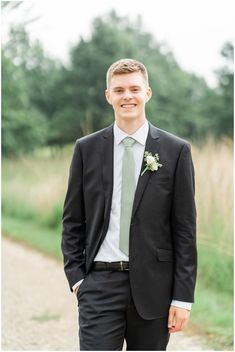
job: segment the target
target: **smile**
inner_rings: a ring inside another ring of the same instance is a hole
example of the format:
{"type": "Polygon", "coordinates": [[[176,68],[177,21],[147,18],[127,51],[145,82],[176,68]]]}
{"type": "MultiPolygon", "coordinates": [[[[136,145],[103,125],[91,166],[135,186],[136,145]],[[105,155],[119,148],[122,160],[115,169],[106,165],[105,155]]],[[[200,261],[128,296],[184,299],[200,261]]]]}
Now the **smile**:
{"type": "Polygon", "coordinates": [[[121,107],[124,108],[132,108],[136,107],[136,104],[122,104],[121,107]]]}

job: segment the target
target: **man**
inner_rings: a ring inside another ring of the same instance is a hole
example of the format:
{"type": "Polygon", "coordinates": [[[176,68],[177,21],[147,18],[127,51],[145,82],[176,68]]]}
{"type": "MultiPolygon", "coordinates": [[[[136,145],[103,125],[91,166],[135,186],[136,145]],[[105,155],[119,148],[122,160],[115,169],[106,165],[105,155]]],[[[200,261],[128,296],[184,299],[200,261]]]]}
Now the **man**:
{"type": "Polygon", "coordinates": [[[128,350],[165,350],[171,333],[182,330],[188,320],[193,299],[196,276],[196,214],[194,198],[194,173],[189,144],[185,141],[155,127],[146,120],[145,105],[151,97],[147,71],[143,63],[130,59],[122,59],[112,64],[107,73],[107,87],[105,94],[108,102],[114,109],[115,120],[114,124],[102,130],[77,140],[70,170],[69,184],[64,207],[62,245],[65,272],[71,289],[77,294],[79,304],[80,350],[121,350],[125,338],[128,350]]]}

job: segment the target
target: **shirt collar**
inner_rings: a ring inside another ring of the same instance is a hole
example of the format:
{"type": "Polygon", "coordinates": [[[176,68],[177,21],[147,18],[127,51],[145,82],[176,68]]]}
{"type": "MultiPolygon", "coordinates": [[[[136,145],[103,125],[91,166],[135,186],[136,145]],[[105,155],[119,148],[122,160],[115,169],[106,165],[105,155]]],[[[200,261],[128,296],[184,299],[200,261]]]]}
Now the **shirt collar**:
{"type": "Polygon", "coordinates": [[[134,139],[139,143],[143,145],[145,145],[149,129],[149,125],[147,119],[144,124],[134,133],[130,135],[129,135],[118,127],[115,120],[114,125],[114,139],[117,145],[121,143],[124,138],[129,137],[133,138],[134,139]]]}

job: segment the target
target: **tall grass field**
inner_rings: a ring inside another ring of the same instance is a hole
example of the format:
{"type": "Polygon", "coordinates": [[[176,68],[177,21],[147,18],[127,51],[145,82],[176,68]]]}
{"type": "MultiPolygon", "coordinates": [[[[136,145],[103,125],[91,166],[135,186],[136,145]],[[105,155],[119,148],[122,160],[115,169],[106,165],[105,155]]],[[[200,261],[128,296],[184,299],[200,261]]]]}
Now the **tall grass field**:
{"type": "MultiPolygon", "coordinates": [[[[187,329],[189,333],[199,333],[205,336],[208,343],[208,347],[217,350],[232,350],[233,342],[233,148],[232,141],[225,138],[222,142],[216,143],[212,140],[200,147],[193,145],[192,150],[195,169],[196,183],[196,197],[198,220],[198,229],[197,236],[199,263],[195,302],[192,310],[190,323],[187,329]]],[[[62,150],[54,151],[47,149],[40,150],[32,156],[22,157],[16,160],[2,160],[2,218],[3,234],[38,249],[51,256],[60,260],[62,259],[60,247],[61,233],[61,218],[73,146],[68,146],[62,150]]]]}

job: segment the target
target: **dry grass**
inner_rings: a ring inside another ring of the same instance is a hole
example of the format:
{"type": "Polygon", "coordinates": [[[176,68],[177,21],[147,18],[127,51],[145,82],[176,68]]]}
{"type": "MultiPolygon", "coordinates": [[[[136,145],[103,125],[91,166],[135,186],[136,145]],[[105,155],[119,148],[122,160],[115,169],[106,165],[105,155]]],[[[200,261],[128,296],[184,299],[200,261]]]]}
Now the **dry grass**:
{"type": "Polygon", "coordinates": [[[198,215],[198,242],[206,246],[217,249],[222,252],[229,255],[233,255],[233,167],[233,145],[231,139],[224,139],[223,143],[216,143],[211,139],[202,148],[193,147],[192,151],[195,169],[196,179],[196,199],[198,215]]]}
{"type": "MultiPolygon", "coordinates": [[[[233,147],[231,139],[226,139],[221,143],[215,143],[211,138],[204,146],[200,147],[193,146],[192,151],[195,169],[196,179],[196,199],[198,215],[198,237],[199,243],[213,247],[216,246],[219,250],[232,255],[233,229],[233,147]]],[[[3,160],[3,201],[8,203],[8,207],[24,205],[24,207],[44,216],[48,215],[57,205],[62,207],[67,185],[69,164],[70,164],[73,146],[69,146],[65,150],[52,154],[47,150],[33,157],[26,157],[16,160],[3,160]]]]}
{"type": "MultiPolygon", "coordinates": [[[[198,234],[199,266],[195,302],[191,322],[197,331],[201,329],[215,349],[230,349],[233,341],[233,301],[232,297],[233,287],[233,150],[232,141],[226,139],[222,142],[216,143],[211,139],[203,146],[199,147],[193,146],[192,150],[196,177],[196,198],[198,217],[198,234]]],[[[43,252],[61,259],[61,252],[60,248],[61,232],[59,228],[61,221],[61,213],[65,194],[67,186],[68,172],[73,147],[71,146],[51,156],[51,152],[47,150],[38,152],[36,156],[22,158],[18,160],[3,160],[2,188],[3,202],[3,232],[19,241],[23,241],[43,252]]]]}
{"type": "Polygon", "coordinates": [[[68,175],[68,171],[71,157],[72,150],[61,151],[53,155],[46,153],[42,155],[34,157],[25,157],[15,160],[3,160],[3,199],[9,203],[11,201],[12,206],[22,204],[27,208],[38,213],[38,214],[45,215],[51,212],[54,207],[60,204],[62,205],[67,185],[68,175]]]}
{"type": "MultiPolygon", "coordinates": [[[[233,146],[231,140],[226,139],[221,143],[216,144],[213,140],[209,140],[205,146],[199,147],[193,146],[192,151],[195,169],[196,179],[196,199],[198,215],[198,240],[200,244],[212,248],[216,248],[226,254],[232,255],[233,233],[233,146]]],[[[13,212],[14,214],[27,209],[40,215],[43,217],[47,217],[55,207],[62,207],[67,185],[68,172],[72,151],[72,147],[53,154],[43,152],[35,157],[24,157],[15,161],[7,160],[3,160],[3,211],[5,201],[7,204],[7,209],[18,207],[18,210],[13,212]]]]}

